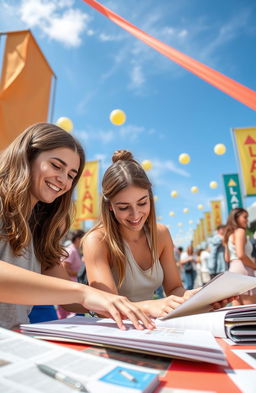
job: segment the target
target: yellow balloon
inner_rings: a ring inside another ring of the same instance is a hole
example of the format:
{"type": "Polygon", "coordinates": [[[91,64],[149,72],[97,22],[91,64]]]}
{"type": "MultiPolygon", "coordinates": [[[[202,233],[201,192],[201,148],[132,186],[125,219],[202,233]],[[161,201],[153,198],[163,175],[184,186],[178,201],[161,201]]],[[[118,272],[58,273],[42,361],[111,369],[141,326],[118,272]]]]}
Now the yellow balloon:
{"type": "Polygon", "coordinates": [[[125,123],[126,119],[126,115],[124,111],[119,109],[114,109],[110,114],[110,120],[114,125],[118,125],[119,126],[125,123]]]}
{"type": "Polygon", "coordinates": [[[223,155],[226,151],[226,146],[223,144],[217,144],[216,146],[215,144],[214,150],[215,154],[219,155],[223,155]]]}
{"type": "Polygon", "coordinates": [[[142,168],[146,171],[151,170],[153,165],[152,166],[152,162],[149,160],[144,160],[141,164],[142,168]]]}
{"type": "Polygon", "coordinates": [[[158,200],[158,196],[156,194],[153,198],[155,202],[158,200]]]}
{"type": "Polygon", "coordinates": [[[188,213],[189,211],[189,209],[188,208],[184,208],[183,211],[184,213],[188,213]]]}
{"type": "Polygon", "coordinates": [[[182,164],[188,164],[190,161],[190,157],[187,153],[183,153],[179,155],[179,162],[182,164]]]}
{"type": "Polygon", "coordinates": [[[192,194],[193,193],[197,193],[199,191],[197,186],[192,186],[191,189],[192,194]]]}
{"type": "Polygon", "coordinates": [[[170,216],[174,216],[176,214],[172,211],[170,211],[169,214],[170,216]]]}
{"type": "Polygon", "coordinates": [[[215,189],[218,187],[218,183],[215,181],[211,181],[209,184],[210,188],[215,189]]]}
{"type": "Polygon", "coordinates": [[[199,205],[197,206],[199,210],[201,210],[205,207],[201,204],[197,204],[199,205]]]}
{"type": "Polygon", "coordinates": [[[56,125],[68,132],[71,132],[73,128],[73,124],[71,120],[69,118],[65,117],[61,117],[57,120],[56,125]]]}
{"type": "Polygon", "coordinates": [[[193,220],[189,220],[188,224],[189,223],[191,226],[193,224],[193,220]]]}
{"type": "Polygon", "coordinates": [[[178,196],[178,192],[174,190],[173,190],[170,195],[175,198],[176,197],[178,196]]]}

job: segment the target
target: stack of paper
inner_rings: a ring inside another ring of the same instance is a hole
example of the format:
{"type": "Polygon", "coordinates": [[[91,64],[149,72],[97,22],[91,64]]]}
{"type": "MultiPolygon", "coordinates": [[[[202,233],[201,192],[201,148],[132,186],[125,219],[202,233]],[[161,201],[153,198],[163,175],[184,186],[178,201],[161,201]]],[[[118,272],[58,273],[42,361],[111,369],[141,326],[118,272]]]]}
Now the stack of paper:
{"type": "Polygon", "coordinates": [[[62,320],[26,325],[21,325],[22,332],[37,337],[57,340],[58,339],[70,341],[77,341],[86,343],[101,344],[105,346],[116,347],[124,349],[129,349],[138,352],[140,351],[148,353],[159,354],[166,356],[189,359],[208,362],[223,365],[227,365],[223,351],[210,332],[200,330],[178,329],[161,326],[154,330],[136,330],[130,322],[126,321],[127,330],[123,331],[117,328],[116,324],[112,320],[96,318],[74,317],[62,320]]]}

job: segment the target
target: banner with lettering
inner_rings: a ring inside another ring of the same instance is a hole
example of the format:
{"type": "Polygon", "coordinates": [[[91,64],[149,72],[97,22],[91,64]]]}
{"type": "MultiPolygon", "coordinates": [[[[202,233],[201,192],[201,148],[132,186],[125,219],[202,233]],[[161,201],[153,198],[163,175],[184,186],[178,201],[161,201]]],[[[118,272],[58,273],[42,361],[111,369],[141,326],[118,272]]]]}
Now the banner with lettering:
{"type": "Polygon", "coordinates": [[[207,238],[211,236],[212,232],[211,214],[209,211],[208,211],[206,212],[204,212],[204,223],[205,233],[207,238]]]}
{"type": "Polygon", "coordinates": [[[204,219],[202,218],[200,218],[200,222],[199,227],[200,227],[201,237],[202,241],[205,241],[206,239],[205,232],[204,223],[204,219]]]}
{"type": "Polygon", "coordinates": [[[243,191],[244,195],[249,196],[256,196],[256,128],[238,128],[232,130],[238,157],[240,166],[241,178],[243,186],[243,191]]]}
{"type": "Polygon", "coordinates": [[[99,198],[98,188],[99,166],[99,161],[91,161],[86,163],[83,173],[78,183],[77,188],[77,197],[76,206],[77,210],[76,214],[76,218],[80,220],[95,220],[98,218],[99,198]]]}
{"type": "Polygon", "coordinates": [[[241,208],[243,207],[242,196],[240,188],[240,184],[238,174],[224,174],[223,177],[225,191],[226,199],[227,213],[228,211],[228,215],[232,209],[237,208],[241,208]]]}
{"type": "Polygon", "coordinates": [[[211,201],[212,217],[212,227],[214,231],[218,226],[222,224],[222,220],[221,205],[221,201],[219,200],[215,201],[211,201]]]}

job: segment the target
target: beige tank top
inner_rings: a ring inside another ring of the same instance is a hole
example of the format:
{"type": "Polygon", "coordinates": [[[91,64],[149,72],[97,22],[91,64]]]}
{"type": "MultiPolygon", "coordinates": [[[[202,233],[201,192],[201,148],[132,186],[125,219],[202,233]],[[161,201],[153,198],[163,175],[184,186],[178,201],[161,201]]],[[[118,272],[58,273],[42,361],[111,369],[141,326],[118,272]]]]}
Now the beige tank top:
{"type": "MultiPolygon", "coordinates": [[[[133,301],[137,301],[152,300],[155,290],[161,286],[163,282],[164,275],[162,267],[159,259],[154,262],[153,267],[146,270],[144,270],[139,266],[134,258],[130,248],[128,244],[124,242],[126,258],[126,262],[125,275],[123,282],[121,286],[118,290],[119,295],[126,296],[129,300],[133,301]]],[[[117,286],[118,280],[118,274],[117,270],[114,265],[112,269],[112,273],[117,286]]],[[[150,247],[149,237],[146,232],[147,240],[150,247]]]]}

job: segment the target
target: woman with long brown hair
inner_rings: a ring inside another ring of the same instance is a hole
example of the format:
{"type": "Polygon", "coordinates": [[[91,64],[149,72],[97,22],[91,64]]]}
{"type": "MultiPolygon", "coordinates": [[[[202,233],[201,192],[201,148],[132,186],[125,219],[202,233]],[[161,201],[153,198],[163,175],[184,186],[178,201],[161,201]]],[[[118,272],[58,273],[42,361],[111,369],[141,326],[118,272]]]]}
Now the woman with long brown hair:
{"type": "MultiPolygon", "coordinates": [[[[223,242],[225,246],[225,258],[229,265],[229,271],[250,276],[256,276],[256,264],[252,256],[252,243],[247,239],[246,232],[248,221],[248,211],[242,208],[235,208],[230,212],[225,229],[223,242]]],[[[256,303],[256,288],[240,296],[239,300],[234,300],[234,305],[256,303]]]]}
{"type": "Polygon", "coordinates": [[[67,308],[74,312],[85,312],[87,308],[111,317],[115,319],[119,327],[123,328],[122,317],[129,317],[136,327],[140,328],[139,319],[148,327],[153,327],[149,320],[140,309],[125,298],[104,293],[74,282],[68,282],[69,278],[60,261],[68,255],[62,244],[62,240],[70,226],[71,219],[72,193],[84,168],[85,159],[83,150],[79,142],[68,133],[55,125],[47,123],[38,123],[28,128],[13,141],[0,155],[0,302],[0,326],[8,328],[15,328],[21,323],[27,323],[31,307],[27,305],[42,304],[55,304],[63,299],[62,304],[71,304],[67,308]],[[62,278],[66,280],[53,279],[53,277],[62,278]],[[43,277],[35,273],[43,273],[43,277]]]}
{"type": "Polygon", "coordinates": [[[133,157],[131,153],[125,150],[118,150],[112,156],[112,164],[106,171],[103,177],[102,187],[101,215],[98,224],[89,231],[82,242],[88,281],[91,286],[111,293],[124,295],[141,307],[149,315],[153,317],[163,316],[182,303],[197,290],[187,291],[183,288],[175,260],[173,243],[167,227],[156,222],[153,193],[151,184],[145,172],[141,166],[133,157]],[[154,291],[162,285],[166,296],[165,298],[153,300],[154,291]]]}

